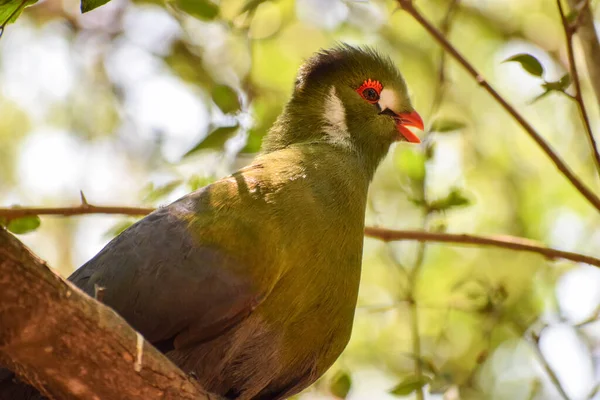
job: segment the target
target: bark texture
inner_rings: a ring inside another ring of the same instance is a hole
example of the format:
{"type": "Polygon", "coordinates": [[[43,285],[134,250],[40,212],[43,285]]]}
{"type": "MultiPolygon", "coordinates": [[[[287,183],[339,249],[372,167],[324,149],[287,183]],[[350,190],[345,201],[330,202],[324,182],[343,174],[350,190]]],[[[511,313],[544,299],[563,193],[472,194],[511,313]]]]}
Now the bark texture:
{"type": "Polygon", "coordinates": [[[208,393],[137,333],[114,311],[88,296],[52,272],[44,262],[39,259],[11,234],[0,228],[0,364],[16,372],[20,378],[33,385],[50,399],[109,399],[113,400],[128,399],[185,399],[216,400],[220,397],[208,393]]]}

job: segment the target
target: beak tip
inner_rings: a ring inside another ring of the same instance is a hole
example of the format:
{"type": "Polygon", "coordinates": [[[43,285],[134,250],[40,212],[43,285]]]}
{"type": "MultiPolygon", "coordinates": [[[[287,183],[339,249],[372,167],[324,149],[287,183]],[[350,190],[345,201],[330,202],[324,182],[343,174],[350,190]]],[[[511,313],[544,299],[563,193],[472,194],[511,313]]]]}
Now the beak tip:
{"type": "Polygon", "coordinates": [[[409,126],[414,127],[420,130],[424,130],[424,123],[420,115],[415,111],[411,111],[413,112],[398,114],[400,118],[398,122],[398,128],[400,132],[409,142],[414,143],[421,143],[421,140],[412,132],[405,127],[409,126]]]}

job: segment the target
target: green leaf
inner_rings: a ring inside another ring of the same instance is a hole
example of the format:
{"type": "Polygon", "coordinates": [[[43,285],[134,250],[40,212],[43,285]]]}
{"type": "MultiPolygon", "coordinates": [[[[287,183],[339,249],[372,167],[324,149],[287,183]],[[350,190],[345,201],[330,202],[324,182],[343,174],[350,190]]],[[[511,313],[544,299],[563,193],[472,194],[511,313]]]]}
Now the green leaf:
{"type": "Polygon", "coordinates": [[[537,96],[529,102],[530,105],[545,97],[552,92],[559,92],[569,95],[565,91],[571,84],[571,77],[569,73],[564,74],[558,81],[548,82],[543,82],[541,85],[544,90],[541,94],[537,96]]]}
{"type": "Polygon", "coordinates": [[[459,130],[465,127],[467,125],[463,121],[450,119],[446,118],[438,118],[433,122],[431,130],[437,132],[442,133],[454,131],[459,130]]]}
{"type": "Polygon", "coordinates": [[[36,3],[38,0],[4,0],[0,2],[0,36],[5,26],[9,23],[14,23],[23,10],[25,8],[36,3]]]}
{"type": "Polygon", "coordinates": [[[17,234],[23,234],[31,232],[36,230],[40,226],[41,222],[39,216],[35,215],[10,220],[7,225],[7,229],[11,232],[17,234]]]}
{"type": "Polygon", "coordinates": [[[511,57],[502,62],[517,62],[521,64],[522,68],[526,70],[529,73],[534,76],[540,77],[544,74],[544,69],[540,62],[533,56],[529,54],[521,53],[523,54],[518,54],[511,57]]]}
{"type": "Polygon", "coordinates": [[[82,0],[80,5],[82,13],[86,13],[107,3],[110,0],[82,0]]]}
{"type": "Polygon", "coordinates": [[[239,129],[239,125],[228,127],[220,127],[216,129],[211,132],[206,136],[190,150],[184,154],[183,158],[189,157],[189,156],[198,152],[198,151],[211,149],[214,150],[223,150],[225,143],[237,133],[239,129]]]}
{"type": "Polygon", "coordinates": [[[548,91],[559,91],[563,92],[570,86],[571,82],[571,77],[568,73],[564,75],[557,81],[549,82],[544,82],[541,86],[548,91]]]}
{"type": "Polygon", "coordinates": [[[412,148],[405,147],[399,152],[395,158],[396,165],[400,172],[407,176],[411,179],[419,182],[423,180],[425,176],[425,162],[426,158],[424,154],[417,150],[413,150],[412,148]]]}
{"type": "Polygon", "coordinates": [[[219,14],[219,6],[210,0],[175,0],[176,5],[182,10],[191,15],[202,20],[214,20],[219,14]]]}
{"type": "Polygon", "coordinates": [[[421,388],[430,382],[432,380],[427,376],[421,376],[420,378],[415,375],[410,375],[406,377],[392,389],[390,391],[391,394],[399,396],[406,396],[421,388]]]}
{"type": "Polygon", "coordinates": [[[241,106],[238,95],[236,91],[230,87],[226,85],[219,85],[214,87],[211,94],[213,102],[225,113],[231,113],[236,112],[240,110],[241,106]]]}
{"type": "Polygon", "coordinates": [[[456,188],[452,188],[448,195],[445,197],[434,201],[429,205],[429,209],[433,211],[445,211],[451,208],[460,207],[466,206],[470,204],[470,200],[462,193],[460,189],[456,188]]]}
{"type": "Polygon", "coordinates": [[[331,393],[338,398],[345,399],[350,391],[352,385],[352,381],[350,375],[344,371],[340,371],[334,375],[330,383],[329,389],[331,393]]]}
{"type": "Polygon", "coordinates": [[[174,180],[162,185],[156,187],[151,183],[143,190],[145,193],[143,200],[143,202],[148,203],[153,203],[171,194],[172,192],[183,184],[183,180],[179,179],[178,180],[174,180]]]}
{"type": "Polygon", "coordinates": [[[566,74],[562,76],[558,82],[560,84],[560,88],[563,90],[567,89],[570,85],[572,81],[571,77],[569,73],[566,73],[566,74]]]}

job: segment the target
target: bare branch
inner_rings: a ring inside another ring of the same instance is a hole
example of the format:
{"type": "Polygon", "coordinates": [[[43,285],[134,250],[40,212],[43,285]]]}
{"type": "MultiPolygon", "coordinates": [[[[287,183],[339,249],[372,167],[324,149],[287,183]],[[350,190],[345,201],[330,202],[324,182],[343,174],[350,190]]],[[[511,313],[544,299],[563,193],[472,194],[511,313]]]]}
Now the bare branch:
{"type": "MultiPolygon", "coordinates": [[[[458,234],[431,232],[416,230],[393,230],[375,227],[365,227],[365,236],[379,239],[387,242],[405,240],[414,240],[422,242],[432,242],[451,243],[461,245],[474,245],[498,247],[513,250],[537,253],[551,259],[562,259],[589,264],[600,268],[600,259],[590,256],[546,247],[534,241],[524,238],[504,235],[500,236],[481,236],[466,234],[458,234]]],[[[93,214],[117,214],[141,216],[148,214],[154,210],[153,208],[137,207],[122,207],[116,206],[110,207],[89,205],[85,208],[80,205],[71,207],[43,208],[0,208],[0,217],[15,218],[32,215],[48,215],[69,216],[93,214]]]]}
{"type": "Polygon", "coordinates": [[[93,214],[117,214],[135,216],[144,216],[155,210],[154,208],[144,207],[103,206],[96,206],[86,202],[78,206],[64,207],[52,207],[46,208],[42,207],[24,208],[0,208],[0,216],[10,220],[35,215],[71,216],[93,214]]]}
{"type": "Polygon", "coordinates": [[[559,393],[562,399],[566,400],[570,400],[569,396],[568,396],[556,374],[549,364],[544,355],[541,349],[539,344],[540,336],[532,332],[529,336],[529,341],[531,344],[535,354],[542,367],[559,393]]]}
{"type": "Polygon", "coordinates": [[[128,399],[211,399],[216,400],[217,396],[208,394],[195,382],[137,333],[114,311],[91,298],[55,274],[14,237],[0,228],[0,364],[16,371],[21,378],[34,386],[49,398],[72,399],[78,398],[123,400],[128,399]]]}
{"type": "Polygon", "coordinates": [[[441,233],[410,230],[395,230],[373,227],[365,227],[365,236],[379,239],[385,241],[413,240],[421,242],[431,242],[450,243],[458,245],[469,245],[497,247],[516,251],[520,251],[536,253],[542,255],[551,260],[560,258],[576,262],[586,263],[600,268],[600,259],[590,256],[560,250],[543,246],[534,241],[519,237],[507,236],[481,236],[464,234],[441,233]]]}
{"type": "Polygon", "coordinates": [[[401,8],[408,12],[420,25],[428,31],[431,35],[454,59],[458,61],[477,82],[520,124],[529,135],[552,161],[557,168],[586,199],[600,212],[600,198],[584,183],[571,170],[568,166],[537,131],[526,121],[522,115],[517,112],[515,108],[508,103],[458,51],[444,36],[441,32],[430,23],[414,6],[412,0],[397,0],[401,8]]]}
{"type": "MultiPolygon", "coordinates": [[[[434,242],[451,243],[461,245],[473,245],[498,247],[518,251],[523,251],[537,253],[551,259],[559,258],[589,264],[600,268],[600,259],[582,254],[564,251],[543,246],[537,242],[524,238],[504,235],[500,236],[481,236],[466,234],[458,234],[431,232],[416,230],[393,230],[375,227],[365,227],[365,236],[379,239],[387,242],[405,240],[415,240],[421,242],[434,242]]],[[[148,214],[154,210],[153,208],[137,207],[124,207],[116,206],[110,207],[89,205],[85,207],[80,205],[71,207],[43,208],[0,208],[0,217],[5,217],[9,219],[32,215],[47,215],[70,216],[93,214],[118,214],[140,216],[148,214]]]]}
{"type": "Polygon", "coordinates": [[[597,173],[600,174],[600,154],[592,130],[590,122],[583,98],[581,89],[581,85],[579,76],[574,55],[573,42],[573,37],[576,27],[570,24],[564,11],[561,0],[556,0],[566,39],[567,52],[570,66],[570,70],[575,89],[575,94],[573,97],[577,104],[585,129],[589,144],[590,145],[597,173]]]}

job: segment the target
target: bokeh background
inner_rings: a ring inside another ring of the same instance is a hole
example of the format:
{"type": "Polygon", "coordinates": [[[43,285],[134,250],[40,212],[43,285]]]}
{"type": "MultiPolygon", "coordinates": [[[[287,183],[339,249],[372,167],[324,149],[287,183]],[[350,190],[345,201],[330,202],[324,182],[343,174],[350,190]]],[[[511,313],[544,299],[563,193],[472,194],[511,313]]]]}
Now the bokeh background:
{"type": "MultiPolygon", "coordinates": [[[[415,106],[429,127],[423,145],[396,144],[375,177],[370,194],[367,225],[394,228],[524,236],[556,248],[600,256],[600,222],[598,215],[518,126],[453,60],[447,58],[440,78],[441,50],[422,28],[392,0],[241,0],[113,1],[83,16],[74,0],[45,0],[27,9],[0,39],[0,206],[77,206],[81,189],[91,204],[160,206],[246,164],[259,149],[261,139],[290,95],[297,66],[318,49],[340,42],[371,45],[390,55],[406,77],[415,106]],[[438,211],[427,211],[423,203],[438,202],[438,211]]],[[[569,399],[599,399],[600,372],[600,270],[590,266],[506,250],[408,242],[388,243],[366,238],[363,277],[352,341],[334,367],[299,399],[371,399],[416,398],[415,389],[423,385],[427,399],[562,399],[548,371],[552,370],[569,399]],[[415,363],[419,364],[427,380],[417,379],[415,363]]],[[[540,78],[528,74],[518,63],[502,63],[513,54],[530,53],[543,64],[545,81],[559,80],[568,69],[564,36],[555,2],[547,0],[463,0],[455,5],[446,36],[535,127],[596,192],[600,187],[575,103],[558,91],[532,102],[542,91],[540,78]]],[[[44,217],[38,230],[18,236],[59,273],[66,277],[135,219],[123,216],[92,215],[76,217],[44,217]]],[[[599,105],[592,94],[579,47],[575,47],[593,130],[600,132],[599,105]]],[[[420,0],[415,4],[437,25],[443,20],[450,1],[420,0]]]]}

